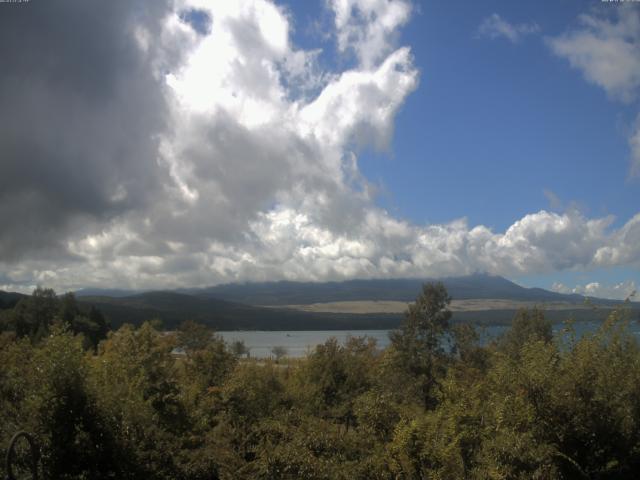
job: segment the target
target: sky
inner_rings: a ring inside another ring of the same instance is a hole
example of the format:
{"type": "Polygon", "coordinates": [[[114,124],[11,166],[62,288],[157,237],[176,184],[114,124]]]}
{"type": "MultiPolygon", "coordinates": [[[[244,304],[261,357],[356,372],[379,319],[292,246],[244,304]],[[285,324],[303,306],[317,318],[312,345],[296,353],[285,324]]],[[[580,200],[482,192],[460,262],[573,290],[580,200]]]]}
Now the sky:
{"type": "Polygon", "coordinates": [[[483,272],[504,276],[522,285],[610,298],[625,298],[640,285],[640,2],[522,1],[362,0],[274,1],[267,0],[33,1],[0,5],[0,290],[28,291],[38,284],[64,291],[87,287],[150,289],[206,286],[230,282],[288,280],[320,281],[359,278],[447,277],[483,272]]]}

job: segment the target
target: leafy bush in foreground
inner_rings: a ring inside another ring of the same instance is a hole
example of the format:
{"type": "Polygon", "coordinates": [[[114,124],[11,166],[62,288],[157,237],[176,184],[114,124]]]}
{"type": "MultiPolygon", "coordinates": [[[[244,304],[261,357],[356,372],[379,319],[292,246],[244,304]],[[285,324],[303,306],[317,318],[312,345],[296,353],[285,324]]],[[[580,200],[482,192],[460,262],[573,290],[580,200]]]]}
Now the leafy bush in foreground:
{"type": "MultiPolygon", "coordinates": [[[[448,295],[441,285],[426,285],[402,327],[392,334],[390,347],[380,352],[371,339],[353,338],[344,345],[330,339],[305,358],[279,363],[244,358],[244,349],[230,347],[206,329],[190,322],[176,334],[161,333],[148,323],[136,329],[128,325],[110,333],[97,347],[65,316],[65,310],[45,295],[38,305],[21,306],[4,316],[21,327],[19,334],[9,329],[0,335],[0,448],[4,452],[12,434],[22,428],[34,433],[41,448],[41,467],[44,478],[69,479],[255,479],[536,479],[555,478],[632,479],[640,469],[640,348],[635,338],[626,332],[625,310],[614,312],[598,331],[576,340],[569,326],[561,336],[554,338],[541,310],[519,311],[511,330],[491,345],[481,346],[471,326],[449,326],[448,295]],[[58,309],[56,315],[47,318],[46,308],[58,309]]],[[[66,312],[71,319],[74,306],[69,298],[66,312]]]]}

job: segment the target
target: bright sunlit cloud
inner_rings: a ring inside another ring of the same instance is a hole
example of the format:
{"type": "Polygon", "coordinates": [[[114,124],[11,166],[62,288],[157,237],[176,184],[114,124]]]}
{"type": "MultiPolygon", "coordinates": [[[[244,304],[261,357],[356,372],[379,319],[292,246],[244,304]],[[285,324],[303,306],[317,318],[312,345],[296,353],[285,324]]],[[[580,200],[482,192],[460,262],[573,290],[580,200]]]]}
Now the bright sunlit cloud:
{"type": "MultiPolygon", "coordinates": [[[[331,19],[329,39],[307,48],[296,44],[294,32],[303,29],[288,6],[267,0],[169,0],[110,9],[102,3],[104,26],[93,30],[83,51],[66,53],[77,32],[58,30],[38,32],[35,22],[27,33],[4,29],[1,40],[15,35],[50,39],[42,52],[36,43],[23,46],[35,54],[39,69],[24,63],[17,54],[8,58],[0,78],[1,120],[30,124],[30,134],[10,126],[0,136],[5,153],[3,191],[6,224],[0,234],[0,283],[14,290],[41,283],[64,289],[91,286],[158,288],[208,285],[232,281],[289,279],[306,280],[460,275],[480,271],[512,276],[622,265],[640,268],[640,215],[616,221],[612,215],[534,210],[512,219],[511,225],[501,229],[456,217],[435,224],[402,217],[380,206],[377,179],[368,178],[361,164],[366,152],[393,156],[398,117],[419,89],[430,89],[428,78],[437,74],[418,64],[413,47],[402,39],[402,29],[418,15],[433,15],[404,0],[330,0],[323,6],[331,19]],[[34,78],[15,89],[26,74],[34,78]],[[25,213],[18,218],[7,214],[9,210],[25,213]],[[59,63],[44,61],[54,54],[59,63]]],[[[640,83],[638,12],[605,19],[586,13],[576,28],[546,40],[552,52],[583,72],[585,78],[624,102],[635,101],[640,83]]],[[[491,38],[503,37],[514,43],[541,30],[535,22],[512,24],[496,13],[485,17],[478,33],[491,38]]],[[[640,165],[640,143],[637,125],[628,140],[634,170],[640,165]]],[[[82,11],[62,6],[54,14],[81,22],[82,11]]],[[[438,161],[426,155],[423,162],[438,161]]]]}

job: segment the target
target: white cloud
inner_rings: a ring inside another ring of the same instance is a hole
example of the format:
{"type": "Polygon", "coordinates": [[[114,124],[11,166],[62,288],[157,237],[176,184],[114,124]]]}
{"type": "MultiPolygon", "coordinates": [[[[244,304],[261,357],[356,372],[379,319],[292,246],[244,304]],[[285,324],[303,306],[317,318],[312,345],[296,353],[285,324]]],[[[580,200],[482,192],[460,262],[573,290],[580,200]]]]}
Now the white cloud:
{"type": "MultiPolygon", "coordinates": [[[[392,137],[395,113],[417,85],[418,77],[409,48],[385,49],[377,54],[378,63],[337,72],[321,72],[315,62],[318,52],[297,49],[290,43],[288,12],[264,0],[229,2],[201,0],[184,0],[165,22],[164,39],[172,39],[172,48],[182,49],[182,61],[166,73],[167,97],[170,112],[168,133],[160,135],[157,166],[165,179],[162,190],[146,208],[126,212],[97,230],[68,239],[67,249],[78,261],[55,281],[64,287],[88,283],[154,287],[205,284],[241,279],[344,277],[361,271],[367,262],[369,241],[349,232],[364,224],[371,206],[370,187],[357,168],[357,150],[369,144],[384,150],[392,137]],[[180,13],[192,7],[207,14],[212,20],[209,31],[195,33],[180,13]],[[322,86],[318,95],[309,99],[304,92],[322,86]]],[[[393,32],[395,1],[385,5],[361,5],[371,15],[362,27],[371,38],[362,37],[364,43],[390,46],[393,32]]],[[[22,263],[8,270],[8,276],[22,283],[50,266],[47,261],[22,263]]]]}
{"type": "Polygon", "coordinates": [[[607,266],[612,265],[627,265],[636,267],[640,265],[640,214],[636,214],[633,218],[628,221],[624,226],[612,234],[608,243],[597,250],[594,257],[594,263],[597,265],[607,266]]]}
{"type": "MultiPolygon", "coordinates": [[[[409,3],[384,1],[334,2],[338,38],[344,48],[356,51],[361,63],[341,71],[322,71],[316,61],[318,53],[297,48],[290,40],[290,13],[266,0],[181,0],[177,9],[163,20],[156,42],[145,42],[140,29],[131,39],[149,61],[144,66],[164,81],[157,94],[162,96],[165,128],[153,130],[152,156],[121,155],[116,145],[108,145],[114,157],[110,172],[122,162],[130,166],[107,194],[122,203],[134,194],[142,200],[74,231],[63,239],[64,254],[39,251],[15,261],[4,258],[0,264],[0,283],[16,288],[44,282],[60,290],[88,286],[163,288],[207,285],[238,280],[321,280],[360,277],[417,277],[464,274],[478,271],[514,275],[613,265],[640,265],[640,214],[618,230],[611,230],[611,217],[589,219],[574,211],[563,214],[542,211],[524,216],[502,233],[459,219],[445,224],[417,225],[395,218],[374,205],[373,189],[358,169],[358,152],[365,146],[385,150],[390,144],[397,112],[417,85],[419,76],[409,47],[394,48],[397,29],[409,19],[409,3]],[[181,18],[180,11],[195,7],[211,16],[211,29],[198,33],[181,18]],[[144,190],[146,177],[154,179],[153,189],[144,190]]],[[[112,118],[135,119],[145,103],[136,103],[134,108],[112,118]]],[[[148,131],[138,137],[117,131],[129,141],[148,141],[148,131]]],[[[110,107],[117,109],[128,102],[120,102],[110,107]]]]}
{"type": "Polygon", "coordinates": [[[513,43],[517,43],[525,36],[538,33],[541,28],[535,23],[512,24],[505,20],[498,13],[494,13],[484,19],[478,28],[478,35],[482,37],[494,38],[505,38],[513,43]]]}
{"type": "Polygon", "coordinates": [[[400,0],[327,0],[334,12],[336,33],[339,50],[343,52],[353,50],[363,67],[370,68],[387,55],[394,47],[396,31],[409,20],[412,8],[408,1],[400,0]]]}
{"type": "Polygon", "coordinates": [[[619,6],[611,10],[615,13],[610,17],[605,17],[595,14],[584,14],[579,17],[580,27],[556,37],[548,38],[547,43],[555,54],[568,60],[572,67],[579,69],[588,81],[603,88],[611,97],[628,103],[638,98],[640,86],[640,10],[633,7],[619,6]]]}
{"type": "Polygon", "coordinates": [[[323,144],[335,145],[341,148],[353,141],[361,145],[374,144],[383,149],[389,143],[392,133],[394,116],[407,93],[413,91],[417,85],[417,73],[412,64],[412,57],[408,48],[401,48],[389,55],[377,69],[370,71],[347,71],[327,86],[315,101],[301,109],[300,116],[303,122],[302,133],[306,136],[312,136],[323,144]]]}
{"type": "MultiPolygon", "coordinates": [[[[369,206],[348,231],[337,231],[313,218],[313,213],[282,206],[258,215],[245,233],[246,242],[227,242],[210,239],[197,249],[192,243],[146,242],[141,230],[116,225],[100,234],[82,239],[70,247],[85,261],[69,268],[56,279],[66,286],[93,284],[153,288],[211,284],[232,281],[289,279],[294,280],[336,280],[354,278],[414,277],[460,275],[483,271],[509,276],[616,265],[640,265],[640,256],[635,231],[637,218],[618,230],[608,233],[609,218],[587,219],[575,213],[561,215],[544,211],[525,216],[501,234],[482,226],[470,227],[465,220],[420,227],[394,219],[381,210],[369,206]],[[605,259],[602,253],[605,249],[610,253],[605,259]]],[[[8,273],[10,278],[33,282],[51,268],[49,263],[23,263],[8,273]]],[[[590,295],[596,296],[593,290],[584,290],[590,295]]]]}
{"type": "Polygon", "coordinates": [[[629,143],[631,154],[631,167],[630,172],[631,176],[640,176],[640,113],[636,119],[631,136],[629,138],[629,143]]]}
{"type": "MultiPolygon", "coordinates": [[[[603,88],[610,98],[629,104],[637,100],[640,92],[640,10],[632,6],[620,5],[613,9],[613,14],[607,18],[596,14],[584,14],[579,17],[580,27],[556,37],[546,38],[547,43],[555,54],[568,60],[571,66],[580,70],[588,82],[603,88]]],[[[640,175],[640,115],[634,123],[628,142],[630,147],[630,176],[640,175]]]]}
{"type": "Polygon", "coordinates": [[[557,282],[552,285],[551,290],[559,293],[570,294],[578,294],[590,297],[621,300],[625,300],[632,295],[631,299],[634,300],[637,289],[635,281],[630,280],[614,284],[603,284],[599,282],[593,282],[582,285],[577,285],[572,288],[557,282]]]}

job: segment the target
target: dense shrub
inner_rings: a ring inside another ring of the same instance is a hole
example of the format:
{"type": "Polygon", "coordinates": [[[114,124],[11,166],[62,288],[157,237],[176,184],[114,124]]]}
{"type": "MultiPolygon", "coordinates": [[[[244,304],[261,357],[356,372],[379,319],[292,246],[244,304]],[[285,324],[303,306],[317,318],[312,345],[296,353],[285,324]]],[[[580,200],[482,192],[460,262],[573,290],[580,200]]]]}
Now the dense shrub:
{"type": "Polygon", "coordinates": [[[561,337],[554,338],[541,310],[519,312],[510,331],[490,345],[482,346],[470,326],[449,328],[446,291],[438,285],[428,285],[401,328],[392,334],[392,346],[381,352],[370,339],[352,338],[344,346],[331,339],[302,359],[278,363],[245,358],[201,325],[185,324],[177,334],[159,332],[150,322],[137,328],[125,326],[107,336],[96,349],[83,330],[72,298],[56,300],[44,290],[34,303],[22,303],[3,318],[17,329],[6,328],[0,336],[0,449],[5,450],[13,432],[24,428],[34,434],[40,447],[43,478],[70,479],[102,478],[145,479],[340,479],[455,479],[634,478],[640,467],[640,348],[634,336],[626,332],[625,310],[615,311],[597,332],[575,339],[569,327],[561,337]]]}

